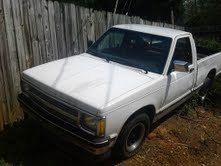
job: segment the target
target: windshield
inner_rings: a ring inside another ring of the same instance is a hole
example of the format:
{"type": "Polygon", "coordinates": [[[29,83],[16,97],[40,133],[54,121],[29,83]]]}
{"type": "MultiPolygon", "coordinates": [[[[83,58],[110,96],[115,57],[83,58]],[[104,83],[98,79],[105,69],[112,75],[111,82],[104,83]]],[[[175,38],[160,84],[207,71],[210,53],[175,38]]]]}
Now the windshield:
{"type": "Polygon", "coordinates": [[[99,57],[104,58],[108,61],[113,61],[125,65],[160,74],[162,74],[166,63],[170,48],[172,40],[171,38],[160,36],[149,34],[139,32],[120,29],[112,28],[104,34],[100,39],[91,46],[87,52],[95,56],[99,57]]]}

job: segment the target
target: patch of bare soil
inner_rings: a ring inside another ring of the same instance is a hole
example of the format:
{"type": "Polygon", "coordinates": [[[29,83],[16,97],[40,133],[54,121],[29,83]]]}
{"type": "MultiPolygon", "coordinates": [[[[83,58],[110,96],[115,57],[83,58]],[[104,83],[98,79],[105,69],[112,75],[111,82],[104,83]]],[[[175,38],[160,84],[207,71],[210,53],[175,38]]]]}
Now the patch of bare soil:
{"type": "Polygon", "coordinates": [[[203,165],[212,165],[217,166],[221,165],[221,116],[216,116],[220,110],[215,108],[206,110],[202,107],[197,107],[192,115],[186,116],[181,116],[175,115],[170,118],[161,124],[154,130],[150,133],[143,146],[139,154],[130,159],[118,163],[118,165],[203,165]]]}

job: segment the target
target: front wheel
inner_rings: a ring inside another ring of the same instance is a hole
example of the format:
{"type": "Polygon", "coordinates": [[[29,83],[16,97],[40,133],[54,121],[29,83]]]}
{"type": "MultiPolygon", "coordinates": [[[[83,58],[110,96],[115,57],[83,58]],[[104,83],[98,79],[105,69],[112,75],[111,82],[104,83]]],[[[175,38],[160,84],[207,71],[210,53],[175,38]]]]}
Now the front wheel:
{"type": "Polygon", "coordinates": [[[147,115],[143,113],[134,117],[127,122],[123,128],[119,136],[113,151],[115,156],[117,156],[123,158],[128,158],[136,154],[139,150],[145,138],[149,131],[150,125],[150,121],[148,115],[147,115]]]}

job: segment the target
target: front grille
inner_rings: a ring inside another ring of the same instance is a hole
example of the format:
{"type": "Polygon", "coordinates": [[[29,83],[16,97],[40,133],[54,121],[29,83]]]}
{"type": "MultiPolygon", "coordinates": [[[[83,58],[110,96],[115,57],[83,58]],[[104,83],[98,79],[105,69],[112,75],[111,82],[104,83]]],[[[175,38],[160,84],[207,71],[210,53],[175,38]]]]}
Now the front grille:
{"type": "Polygon", "coordinates": [[[95,137],[85,132],[78,127],[64,119],[60,118],[62,117],[55,116],[55,114],[52,114],[51,111],[39,102],[39,100],[35,100],[35,98],[31,98],[24,93],[22,94],[20,94],[18,98],[21,104],[27,108],[27,109],[23,110],[25,111],[32,117],[36,120],[39,120],[41,125],[47,124],[45,127],[54,133],[59,135],[62,136],[63,139],[65,135],[65,133],[68,133],[74,136],[76,136],[82,138],[86,140],[90,140],[91,141],[95,139],[95,137]]]}
{"type": "Polygon", "coordinates": [[[76,109],[71,108],[63,103],[62,103],[47,95],[33,87],[30,87],[29,91],[28,93],[31,100],[32,100],[39,105],[44,108],[45,111],[52,116],[68,123],[73,126],[77,126],[78,124],[78,110],[76,109]]]}

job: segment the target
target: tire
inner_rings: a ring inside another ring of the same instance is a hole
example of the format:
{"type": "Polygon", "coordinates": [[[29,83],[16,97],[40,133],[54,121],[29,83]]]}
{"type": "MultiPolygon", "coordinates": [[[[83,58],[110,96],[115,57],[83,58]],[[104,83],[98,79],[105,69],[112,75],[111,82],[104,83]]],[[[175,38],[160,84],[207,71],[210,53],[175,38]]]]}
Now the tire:
{"type": "Polygon", "coordinates": [[[150,120],[147,114],[143,113],[137,115],[128,121],[124,126],[118,138],[114,148],[112,152],[112,155],[118,158],[128,158],[134,155],[139,151],[141,146],[144,141],[146,136],[149,132],[150,128],[150,120]]]}
{"type": "Polygon", "coordinates": [[[211,78],[207,77],[203,84],[202,88],[200,89],[198,95],[199,93],[199,99],[201,104],[204,104],[209,91],[211,88],[212,87],[214,78],[211,78]]]}

